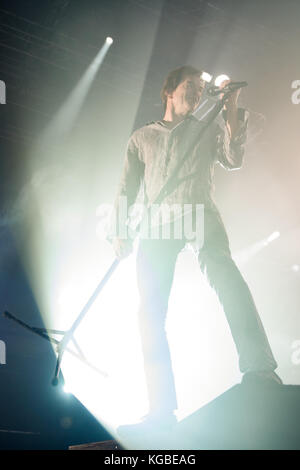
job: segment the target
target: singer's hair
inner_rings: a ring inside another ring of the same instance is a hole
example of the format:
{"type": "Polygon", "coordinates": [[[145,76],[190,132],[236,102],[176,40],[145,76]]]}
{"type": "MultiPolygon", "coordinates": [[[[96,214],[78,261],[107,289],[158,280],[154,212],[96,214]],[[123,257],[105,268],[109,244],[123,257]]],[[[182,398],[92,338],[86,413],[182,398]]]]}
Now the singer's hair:
{"type": "Polygon", "coordinates": [[[177,87],[187,76],[196,75],[201,75],[202,71],[191,66],[187,65],[186,66],[182,66],[171,71],[167,76],[164,81],[160,94],[164,109],[166,109],[167,99],[167,95],[173,92],[177,87]]]}

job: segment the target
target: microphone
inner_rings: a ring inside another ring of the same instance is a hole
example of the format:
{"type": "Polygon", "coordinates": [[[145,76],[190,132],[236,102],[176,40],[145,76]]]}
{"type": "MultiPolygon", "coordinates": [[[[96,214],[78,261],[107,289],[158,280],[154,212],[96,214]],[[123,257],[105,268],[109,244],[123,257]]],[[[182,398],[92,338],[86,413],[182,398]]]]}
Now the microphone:
{"type": "Polygon", "coordinates": [[[216,96],[222,93],[231,92],[236,90],[240,88],[248,86],[248,83],[245,81],[241,81],[243,82],[231,82],[227,84],[224,88],[220,89],[220,88],[216,86],[212,86],[208,88],[207,87],[206,93],[210,96],[216,96]]]}

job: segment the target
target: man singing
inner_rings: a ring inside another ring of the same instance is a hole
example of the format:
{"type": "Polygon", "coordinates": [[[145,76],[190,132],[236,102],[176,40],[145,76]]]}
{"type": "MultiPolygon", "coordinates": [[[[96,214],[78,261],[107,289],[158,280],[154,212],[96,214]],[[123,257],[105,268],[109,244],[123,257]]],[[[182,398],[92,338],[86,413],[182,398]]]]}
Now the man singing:
{"type": "MultiPolygon", "coordinates": [[[[242,164],[247,124],[247,111],[237,107],[239,91],[232,92],[226,100],[223,111],[224,128],[213,121],[198,141],[194,138],[201,133],[205,120],[198,120],[193,114],[199,105],[205,83],[201,77],[202,72],[190,66],[183,66],[169,73],[163,85],[161,96],[164,107],[164,115],[162,120],[150,123],[134,132],[128,143],[124,167],[115,207],[119,210],[121,197],[126,197],[128,207],[134,203],[142,185],[144,190],[145,203],[150,207],[178,163],[188,151],[188,157],[178,172],[178,184],[163,200],[164,205],[204,204],[204,237],[202,245],[197,248],[199,266],[216,293],[226,316],[238,354],[240,370],[243,374],[243,383],[283,383],[274,371],[277,366],[250,291],[231,255],[227,233],[212,197],[214,163],[219,163],[227,170],[239,169],[242,164]],[[191,178],[183,178],[192,174],[191,178]]],[[[140,430],[153,426],[170,426],[177,422],[174,412],[177,408],[176,392],[168,343],[165,328],[165,323],[177,256],[187,243],[185,237],[161,237],[140,239],[137,257],[137,277],[140,296],[139,321],[149,402],[149,413],[140,424],[133,425],[132,429],[140,430]]],[[[117,258],[123,258],[132,251],[132,238],[123,239],[117,236],[112,241],[117,258]]]]}

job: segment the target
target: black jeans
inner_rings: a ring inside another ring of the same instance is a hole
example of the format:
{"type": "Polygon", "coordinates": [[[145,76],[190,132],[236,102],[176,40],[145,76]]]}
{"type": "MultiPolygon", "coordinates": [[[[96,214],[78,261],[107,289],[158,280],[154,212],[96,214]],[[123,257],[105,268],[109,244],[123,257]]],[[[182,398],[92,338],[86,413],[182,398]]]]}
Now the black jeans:
{"type": "MultiPolygon", "coordinates": [[[[169,349],[165,328],[165,323],[168,306],[168,301],[173,280],[176,261],[178,255],[185,245],[185,240],[145,240],[140,241],[137,259],[137,276],[140,295],[139,324],[143,350],[145,371],[150,407],[150,412],[161,413],[175,410],[177,406],[175,386],[169,349]]],[[[257,370],[274,370],[277,366],[251,294],[247,285],[231,256],[227,234],[219,213],[215,211],[205,211],[204,220],[204,242],[198,258],[200,268],[215,291],[224,310],[236,347],[239,358],[239,365],[241,372],[245,372],[257,370]]]]}

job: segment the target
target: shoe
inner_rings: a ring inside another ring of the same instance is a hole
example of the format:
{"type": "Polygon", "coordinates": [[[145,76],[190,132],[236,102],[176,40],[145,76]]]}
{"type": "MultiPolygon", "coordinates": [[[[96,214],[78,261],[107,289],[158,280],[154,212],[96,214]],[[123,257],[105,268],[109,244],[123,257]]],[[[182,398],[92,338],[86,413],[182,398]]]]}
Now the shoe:
{"type": "Polygon", "coordinates": [[[244,385],[260,385],[264,386],[265,385],[270,386],[268,385],[274,386],[283,385],[283,383],[279,376],[273,371],[271,370],[267,370],[265,371],[250,371],[244,374],[242,380],[241,384],[244,385]]]}
{"type": "Polygon", "coordinates": [[[172,413],[168,413],[170,414],[158,415],[149,414],[143,417],[139,423],[126,425],[122,425],[117,428],[117,433],[120,438],[140,438],[143,436],[147,435],[148,437],[153,436],[165,435],[171,432],[177,423],[177,417],[172,413]]]}

